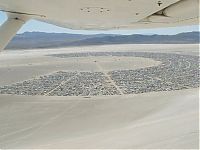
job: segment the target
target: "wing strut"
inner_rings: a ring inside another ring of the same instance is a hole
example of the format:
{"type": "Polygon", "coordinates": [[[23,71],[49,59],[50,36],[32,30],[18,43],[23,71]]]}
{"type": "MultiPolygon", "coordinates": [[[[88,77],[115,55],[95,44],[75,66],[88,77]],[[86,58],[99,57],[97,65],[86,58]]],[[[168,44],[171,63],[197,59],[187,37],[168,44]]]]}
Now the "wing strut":
{"type": "Polygon", "coordinates": [[[11,17],[12,16],[8,17],[8,18],[2,26],[0,26],[0,51],[2,51],[7,45],[11,39],[15,36],[17,32],[23,25],[26,21],[19,19],[21,18],[15,17],[11,17]]]}

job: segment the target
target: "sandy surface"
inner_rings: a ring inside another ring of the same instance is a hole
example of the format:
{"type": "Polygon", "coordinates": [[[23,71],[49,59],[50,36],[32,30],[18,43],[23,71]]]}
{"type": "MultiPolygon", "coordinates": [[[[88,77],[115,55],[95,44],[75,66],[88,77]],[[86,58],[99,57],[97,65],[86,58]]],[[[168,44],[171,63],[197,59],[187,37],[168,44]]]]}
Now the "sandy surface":
{"type": "MultiPolygon", "coordinates": [[[[116,96],[82,97],[70,97],[18,96],[0,95],[0,148],[160,148],[179,148],[183,149],[192,148],[198,148],[199,124],[198,125],[199,102],[199,89],[191,89],[187,90],[166,92],[159,92],[144,94],[116,96]]],[[[125,58],[121,57],[107,58],[98,58],[92,57],[88,59],[83,58],[79,59],[62,59],[45,55],[50,54],[55,54],[72,52],[101,51],[136,51],[165,52],[198,55],[198,45],[118,45],[116,46],[112,45],[110,46],[99,46],[76,48],[68,48],[44,50],[12,51],[3,52],[0,56],[0,85],[5,85],[33,78],[60,70],[75,71],[108,71],[118,69],[134,69],[157,65],[161,62],[145,58],[125,58]]]]}

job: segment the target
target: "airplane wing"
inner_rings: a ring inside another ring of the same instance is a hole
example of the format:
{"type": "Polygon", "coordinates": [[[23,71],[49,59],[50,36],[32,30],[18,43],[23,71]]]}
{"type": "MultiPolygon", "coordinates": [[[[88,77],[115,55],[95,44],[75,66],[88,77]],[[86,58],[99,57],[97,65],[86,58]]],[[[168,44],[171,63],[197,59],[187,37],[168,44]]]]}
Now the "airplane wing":
{"type": "Polygon", "coordinates": [[[30,19],[35,19],[41,21],[50,23],[59,26],[74,29],[88,30],[92,30],[96,29],[98,30],[121,29],[137,29],[178,26],[199,24],[199,0],[0,0],[0,11],[6,12],[8,16],[8,20],[4,23],[0,29],[0,49],[3,49],[8,42],[15,34],[18,30],[24,23],[30,19]],[[2,40],[1,36],[5,37],[2,40]]]}

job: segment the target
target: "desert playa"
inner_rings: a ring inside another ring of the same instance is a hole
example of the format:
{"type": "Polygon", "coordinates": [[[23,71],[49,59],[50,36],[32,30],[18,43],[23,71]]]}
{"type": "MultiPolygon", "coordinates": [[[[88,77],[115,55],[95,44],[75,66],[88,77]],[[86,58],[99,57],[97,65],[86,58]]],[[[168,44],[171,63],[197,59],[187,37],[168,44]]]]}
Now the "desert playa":
{"type": "Polygon", "coordinates": [[[177,148],[184,149],[199,149],[199,54],[198,49],[199,45],[180,45],[115,45],[80,47],[73,47],[53,49],[17,50],[13,50],[5,51],[0,54],[0,148],[67,148],[71,149],[78,148],[83,148],[87,149],[92,148],[110,148],[149,149],[147,148],[157,149],[177,148]]]}

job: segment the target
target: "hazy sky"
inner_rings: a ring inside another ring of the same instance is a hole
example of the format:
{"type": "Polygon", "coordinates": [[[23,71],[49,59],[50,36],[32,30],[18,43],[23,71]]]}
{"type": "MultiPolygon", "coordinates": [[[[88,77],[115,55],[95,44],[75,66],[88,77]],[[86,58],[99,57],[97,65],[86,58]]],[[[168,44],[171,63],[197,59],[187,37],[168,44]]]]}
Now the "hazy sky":
{"type": "MultiPolygon", "coordinates": [[[[64,28],[59,27],[45,23],[33,20],[31,20],[27,22],[18,33],[31,32],[35,31],[52,33],[64,33],[83,34],[95,34],[99,33],[114,34],[167,34],[167,35],[180,33],[182,32],[199,31],[199,28],[200,26],[197,25],[193,26],[177,27],[165,28],[155,29],[137,30],[121,30],[103,31],[88,31],[72,30],[64,28]]],[[[6,20],[6,16],[4,13],[0,12],[0,25],[6,20]]]]}

